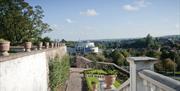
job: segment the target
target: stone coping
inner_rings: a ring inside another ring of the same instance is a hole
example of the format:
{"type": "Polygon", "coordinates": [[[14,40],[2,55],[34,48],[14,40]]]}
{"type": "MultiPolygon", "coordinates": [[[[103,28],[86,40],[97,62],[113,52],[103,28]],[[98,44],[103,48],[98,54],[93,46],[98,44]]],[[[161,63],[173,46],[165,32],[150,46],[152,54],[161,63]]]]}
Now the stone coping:
{"type": "Polygon", "coordinates": [[[139,76],[146,80],[160,87],[166,88],[169,89],[167,88],[172,89],[174,89],[169,91],[180,91],[180,81],[175,80],[169,77],[167,77],[163,75],[157,73],[149,70],[144,70],[142,71],[137,74],[141,75],[139,76]]]}
{"type": "Polygon", "coordinates": [[[35,54],[49,51],[56,50],[59,48],[64,47],[62,46],[54,48],[43,49],[41,50],[36,50],[29,52],[24,52],[12,53],[11,55],[11,52],[9,56],[0,56],[0,64],[2,62],[9,61],[13,59],[19,58],[22,57],[31,55],[35,54]]]}
{"type": "Polygon", "coordinates": [[[157,59],[156,58],[148,57],[128,57],[127,60],[132,61],[138,62],[139,61],[157,61],[157,59]]]}

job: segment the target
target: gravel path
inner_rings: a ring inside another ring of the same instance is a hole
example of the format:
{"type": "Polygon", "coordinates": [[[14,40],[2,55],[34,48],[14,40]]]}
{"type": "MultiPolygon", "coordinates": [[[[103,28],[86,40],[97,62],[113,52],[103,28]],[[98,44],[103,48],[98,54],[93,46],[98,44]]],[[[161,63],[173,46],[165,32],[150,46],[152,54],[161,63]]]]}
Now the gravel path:
{"type": "Polygon", "coordinates": [[[71,74],[70,72],[70,78],[68,82],[67,90],[65,91],[88,91],[86,89],[86,85],[84,83],[83,78],[82,80],[83,74],[80,74],[80,72],[81,72],[86,69],[80,68],[71,68],[70,70],[71,74]]]}

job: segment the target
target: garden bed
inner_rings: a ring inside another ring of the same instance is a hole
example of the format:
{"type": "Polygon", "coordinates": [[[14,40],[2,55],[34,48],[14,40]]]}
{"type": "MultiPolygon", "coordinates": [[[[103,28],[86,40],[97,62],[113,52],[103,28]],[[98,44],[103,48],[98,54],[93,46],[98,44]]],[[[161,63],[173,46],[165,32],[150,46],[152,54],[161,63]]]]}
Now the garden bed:
{"type": "MultiPolygon", "coordinates": [[[[94,82],[98,85],[96,86],[100,86],[99,82],[100,84],[99,79],[105,79],[102,77],[108,74],[106,71],[102,70],[95,69],[91,69],[89,70],[85,70],[83,73],[85,76],[86,83],[88,88],[88,91],[91,91],[92,87],[92,82],[94,82]]],[[[121,81],[116,79],[116,80],[113,84],[114,87],[116,88],[120,87],[121,83],[121,81]]]]}

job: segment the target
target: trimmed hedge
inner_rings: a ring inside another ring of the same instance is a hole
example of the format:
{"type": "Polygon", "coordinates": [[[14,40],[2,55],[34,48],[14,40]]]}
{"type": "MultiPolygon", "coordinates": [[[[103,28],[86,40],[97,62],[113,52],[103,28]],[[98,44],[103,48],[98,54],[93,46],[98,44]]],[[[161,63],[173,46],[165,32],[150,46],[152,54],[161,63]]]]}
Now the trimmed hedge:
{"type": "Polygon", "coordinates": [[[94,74],[103,75],[107,74],[107,72],[103,70],[93,69],[89,69],[91,70],[86,70],[85,69],[84,74],[94,74]]]}
{"type": "Polygon", "coordinates": [[[65,55],[67,56],[62,57],[64,58],[59,58],[58,56],[53,59],[49,61],[49,83],[51,90],[52,91],[58,91],[56,90],[59,85],[63,86],[64,85],[66,80],[68,79],[69,75],[70,65],[69,60],[69,56],[65,55]]]}

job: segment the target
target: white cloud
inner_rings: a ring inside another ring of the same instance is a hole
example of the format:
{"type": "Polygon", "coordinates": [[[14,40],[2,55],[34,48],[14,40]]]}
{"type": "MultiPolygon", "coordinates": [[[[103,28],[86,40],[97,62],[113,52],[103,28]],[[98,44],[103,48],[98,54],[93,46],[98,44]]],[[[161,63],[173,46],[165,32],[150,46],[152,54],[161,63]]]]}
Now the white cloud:
{"type": "Polygon", "coordinates": [[[124,10],[129,11],[136,11],[140,9],[138,7],[127,4],[128,5],[124,5],[123,8],[124,10]]]}
{"type": "Polygon", "coordinates": [[[80,11],[80,15],[89,16],[97,16],[98,14],[95,9],[88,9],[87,11],[81,12],[80,11]]]}
{"type": "Polygon", "coordinates": [[[148,2],[146,1],[148,0],[136,0],[136,1],[130,4],[127,4],[122,6],[123,10],[130,11],[137,11],[142,8],[145,7],[146,7],[150,4],[152,3],[148,2]]]}
{"type": "Polygon", "coordinates": [[[68,23],[73,23],[73,21],[71,19],[67,18],[66,21],[68,23]]]}

